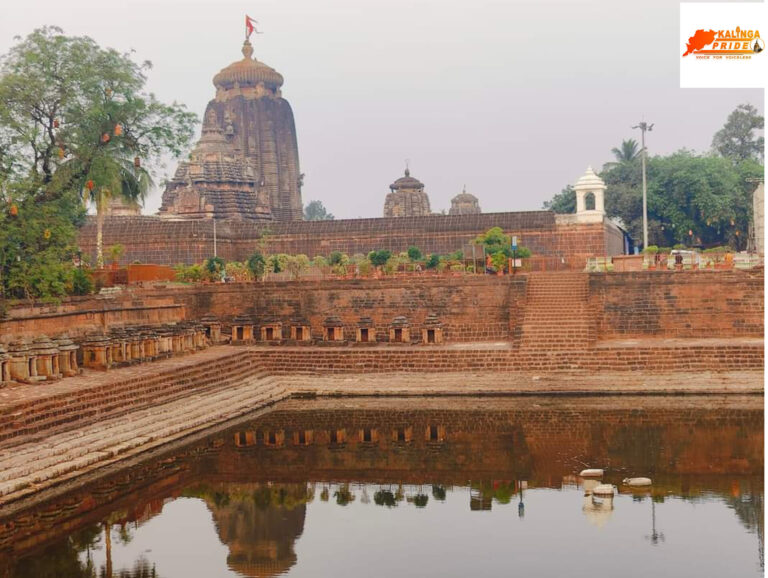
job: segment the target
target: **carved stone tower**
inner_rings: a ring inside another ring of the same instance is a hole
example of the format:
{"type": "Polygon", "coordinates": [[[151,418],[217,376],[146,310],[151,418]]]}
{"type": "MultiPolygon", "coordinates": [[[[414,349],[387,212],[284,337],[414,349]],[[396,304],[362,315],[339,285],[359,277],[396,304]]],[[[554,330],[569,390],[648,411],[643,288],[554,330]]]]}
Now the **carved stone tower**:
{"type": "Polygon", "coordinates": [[[206,110],[202,136],[189,162],[181,163],[174,178],[164,192],[161,216],[181,218],[207,217],[256,219],[301,220],[303,211],[296,130],[291,105],[280,95],[283,77],[273,69],[252,57],[254,49],[247,40],[242,47],[243,58],[220,71],[213,79],[217,95],[209,103],[206,110]]]}
{"type": "Polygon", "coordinates": [[[406,168],[404,176],[399,178],[390,185],[390,193],[386,196],[383,217],[402,217],[423,216],[431,214],[430,203],[427,195],[424,191],[424,185],[417,179],[410,176],[410,170],[406,168]]]}
{"type": "Polygon", "coordinates": [[[479,214],[482,212],[477,197],[466,192],[466,186],[462,192],[451,199],[451,207],[449,210],[449,215],[458,215],[479,214]]]}

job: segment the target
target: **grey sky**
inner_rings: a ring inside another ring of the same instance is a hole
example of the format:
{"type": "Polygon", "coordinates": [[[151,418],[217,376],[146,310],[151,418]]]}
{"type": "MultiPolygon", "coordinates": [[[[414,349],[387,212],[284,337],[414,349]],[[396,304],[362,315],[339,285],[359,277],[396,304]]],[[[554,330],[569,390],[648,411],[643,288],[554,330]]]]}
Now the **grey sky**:
{"type": "MultiPolygon", "coordinates": [[[[592,165],[597,168],[610,159],[610,149],[635,133],[629,127],[644,118],[657,124],[648,141],[650,154],[671,152],[682,147],[703,151],[735,105],[748,101],[763,110],[763,90],[679,89],[679,2],[672,0],[515,1],[387,0],[283,0],[192,2],[179,0],[43,1],[4,1],[0,7],[0,52],[6,52],[16,35],[25,35],[41,24],[59,24],[67,34],[87,34],[104,46],[136,50],[136,58],[154,62],[148,85],[162,100],[178,100],[200,115],[213,93],[212,76],[240,56],[245,12],[259,21],[264,34],[254,38],[255,56],[284,74],[283,94],[292,105],[297,123],[301,168],[305,174],[304,201],[319,199],[338,217],[381,216],[388,184],[401,175],[407,157],[413,175],[424,182],[434,210],[446,209],[463,185],[479,198],[484,211],[535,209],[592,165]]],[[[160,191],[152,193],[145,212],[154,212],[159,205],[160,191]]]]}

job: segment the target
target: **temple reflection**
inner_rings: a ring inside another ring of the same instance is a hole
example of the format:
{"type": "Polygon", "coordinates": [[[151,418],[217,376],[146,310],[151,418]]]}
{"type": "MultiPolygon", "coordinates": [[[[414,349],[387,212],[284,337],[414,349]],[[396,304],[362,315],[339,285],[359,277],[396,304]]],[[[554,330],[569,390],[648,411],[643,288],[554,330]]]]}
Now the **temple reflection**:
{"type": "Polygon", "coordinates": [[[593,400],[572,400],[567,403],[525,399],[464,402],[460,405],[426,400],[417,410],[409,400],[355,400],[340,405],[332,401],[288,401],[261,416],[243,420],[237,425],[48,501],[44,505],[0,517],[0,578],[39,577],[160,576],[151,554],[123,568],[92,564],[90,548],[114,548],[121,543],[121,532],[133,533],[163,512],[164,505],[180,496],[203,501],[210,512],[218,539],[227,548],[226,565],[232,575],[254,577],[283,575],[297,564],[296,542],[304,533],[309,507],[315,498],[329,507],[431,510],[460,496],[473,516],[503,508],[517,508],[517,520],[539,514],[530,499],[540,490],[581,491],[573,506],[590,526],[601,528],[623,513],[617,498],[623,494],[648,505],[646,540],[653,545],[664,544],[665,532],[658,509],[669,496],[693,502],[716,499],[732,510],[742,526],[755,535],[760,560],[763,564],[763,416],[761,404],[733,398],[716,411],[693,399],[672,410],[665,401],[643,399],[641,409],[624,400],[617,406],[593,400]],[[618,497],[593,495],[592,490],[598,481],[575,476],[585,465],[607,467],[605,483],[618,485],[618,497]],[[629,489],[620,485],[622,477],[644,474],[653,478],[653,488],[629,489]]]}

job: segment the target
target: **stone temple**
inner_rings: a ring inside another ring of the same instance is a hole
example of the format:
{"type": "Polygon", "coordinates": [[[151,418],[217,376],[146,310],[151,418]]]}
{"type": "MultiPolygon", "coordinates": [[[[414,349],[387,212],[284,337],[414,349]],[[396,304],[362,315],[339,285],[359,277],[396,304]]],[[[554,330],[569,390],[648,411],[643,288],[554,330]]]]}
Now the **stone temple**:
{"type": "Polygon", "coordinates": [[[479,214],[482,212],[477,197],[466,192],[466,186],[462,192],[451,199],[451,207],[449,210],[449,215],[460,215],[479,214]]]}
{"type": "Polygon", "coordinates": [[[160,217],[176,219],[298,220],[302,219],[301,179],[295,123],[290,105],[281,95],[283,76],[270,67],[254,58],[251,43],[247,40],[242,48],[243,58],[220,71],[213,80],[217,96],[207,104],[201,137],[187,162],[182,162],[164,192],[160,212],[160,217]]]}
{"type": "Polygon", "coordinates": [[[429,199],[424,189],[424,184],[417,179],[411,176],[407,167],[403,177],[398,178],[395,182],[390,185],[390,192],[386,197],[383,215],[385,218],[390,217],[416,217],[431,215],[430,203],[429,199]]]}

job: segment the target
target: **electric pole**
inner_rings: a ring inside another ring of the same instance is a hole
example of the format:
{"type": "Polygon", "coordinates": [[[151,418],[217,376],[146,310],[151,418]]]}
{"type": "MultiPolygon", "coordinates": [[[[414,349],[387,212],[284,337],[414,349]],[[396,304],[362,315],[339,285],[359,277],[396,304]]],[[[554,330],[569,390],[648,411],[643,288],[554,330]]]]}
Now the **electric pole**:
{"type": "Polygon", "coordinates": [[[635,129],[639,128],[641,131],[641,150],[643,194],[643,249],[648,248],[648,230],[647,207],[647,188],[646,165],[646,158],[645,135],[646,131],[650,132],[655,124],[649,124],[643,121],[632,128],[635,129]]]}

